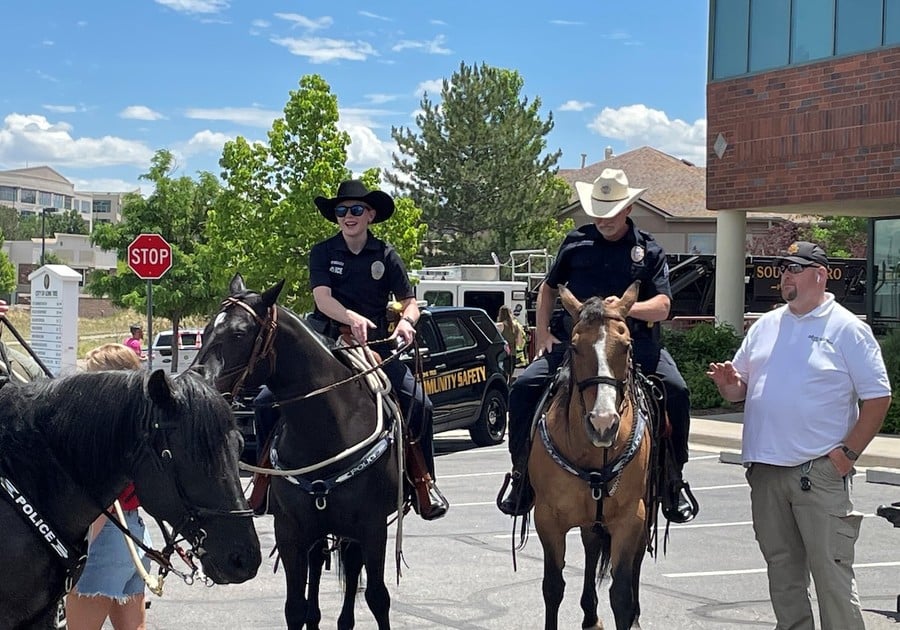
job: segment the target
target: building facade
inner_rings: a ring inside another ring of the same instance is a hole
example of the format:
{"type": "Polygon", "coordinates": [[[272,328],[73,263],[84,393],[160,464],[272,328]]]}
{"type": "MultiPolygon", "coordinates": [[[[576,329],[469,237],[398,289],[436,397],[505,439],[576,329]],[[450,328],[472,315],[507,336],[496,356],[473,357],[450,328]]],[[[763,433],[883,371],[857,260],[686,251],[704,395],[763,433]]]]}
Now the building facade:
{"type": "MultiPolygon", "coordinates": [[[[900,215],[900,3],[896,0],[711,0],[707,97],[707,207],[718,212],[717,239],[719,252],[739,250],[745,239],[747,213],[763,212],[874,217],[900,215]]],[[[743,272],[735,256],[726,255],[717,268],[717,287],[736,284],[743,272]]],[[[733,323],[743,319],[736,306],[738,296],[717,295],[717,318],[733,323]]]]}

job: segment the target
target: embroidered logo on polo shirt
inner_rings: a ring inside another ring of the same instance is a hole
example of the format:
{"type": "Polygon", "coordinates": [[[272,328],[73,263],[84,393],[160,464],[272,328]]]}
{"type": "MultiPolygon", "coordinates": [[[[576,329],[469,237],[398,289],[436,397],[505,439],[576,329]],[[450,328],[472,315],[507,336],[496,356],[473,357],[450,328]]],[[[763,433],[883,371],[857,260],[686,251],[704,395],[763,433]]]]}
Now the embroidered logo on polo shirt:
{"type": "Polygon", "coordinates": [[[380,280],[383,276],[385,271],[385,267],[382,261],[374,261],[371,266],[371,275],[374,280],[380,280]]]}
{"type": "Polygon", "coordinates": [[[344,263],[342,260],[332,260],[329,268],[329,272],[336,275],[343,275],[344,263]]]}
{"type": "Polygon", "coordinates": [[[828,338],[822,337],[812,334],[808,335],[808,337],[811,341],[815,343],[819,343],[823,342],[829,345],[833,346],[834,342],[828,338]]]}

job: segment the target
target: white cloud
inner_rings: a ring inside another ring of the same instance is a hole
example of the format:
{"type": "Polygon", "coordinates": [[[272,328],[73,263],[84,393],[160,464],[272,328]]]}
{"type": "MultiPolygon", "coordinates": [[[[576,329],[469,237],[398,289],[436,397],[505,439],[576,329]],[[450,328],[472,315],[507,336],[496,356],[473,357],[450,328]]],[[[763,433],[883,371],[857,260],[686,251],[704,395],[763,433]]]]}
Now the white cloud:
{"type": "Polygon", "coordinates": [[[551,24],[562,26],[581,26],[586,23],[579,21],[574,21],[559,19],[549,20],[551,24]]]}
{"type": "Polygon", "coordinates": [[[203,14],[216,13],[228,8],[229,4],[227,0],[154,0],[159,4],[165,6],[178,12],[194,14],[196,13],[203,14]]]}
{"type": "Polygon", "coordinates": [[[262,19],[254,19],[251,23],[252,26],[256,28],[263,29],[270,27],[270,22],[262,19]]]}
{"type": "Polygon", "coordinates": [[[695,164],[702,165],[706,163],[706,119],[699,119],[691,123],[678,119],[671,119],[662,111],[649,108],[641,103],[616,109],[604,108],[587,127],[602,136],[623,141],[631,148],[648,145],[675,156],[687,159],[695,164]]]}
{"type": "Polygon", "coordinates": [[[74,113],[80,111],[84,111],[85,108],[82,106],[68,105],[55,105],[45,104],[41,106],[47,110],[56,113],[74,113]]]}
{"type": "Polygon", "coordinates": [[[428,21],[430,24],[440,26],[447,26],[447,22],[444,21],[439,19],[432,19],[428,21]]]}
{"type": "Polygon", "coordinates": [[[136,181],[129,181],[116,178],[99,178],[89,179],[68,177],[75,187],[76,191],[87,192],[132,192],[141,188],[143,194],[142,184],[136,181]]]}
{"type": "Polygon", "coordinates": [[[261,128],[270,128],[274,120],[281,116],[283,112],[255,107],[242,108],[230,107],[223,108],[190,108],[185,113],[185,117],[193,119],[226,121],[247,126],[261,128]]]}
{"type": "Polygon", "coordinates": [[[362,10],[357,12],[361,16],[388,22],[393,21],[392,19],[384,16],[380,15],[367,11],[362,10]]]}
{"type": "Polygon", "coordinates": [[[354,61],[364,61],[370,56],[376,56],[377,52],[369,43],[361,41],[353,41],[324,38],[271,38],[272,42],[288,49],[291,54],[308,58],[311,63],[323,63],[343,59],[354,61]]]}
{"type": "Polygon", "coordinates": [[[166,117],[160,113],[155,111],[148,107],[141,105],[133,105],[125,108],[119,114],[120,118],[148,121],[153,121],[163,119],[166,117]]]}
{"type": "Polygon", "coordinates": [[[391,166],[391,152],[397,149],[393,140],[383,141],[379,139],[369,126],[349,123],[342,119],[338,126],[342,130],[350,134],[351,142],[347,148],[348,160],[347,165],[350,170],[358,173],[373,167],[378,167],[383,170],[391,166]]]}
{"type": "Polygon", "coordinates": [[[373,93],[364,95],[367,101],[373,104],[378,105],[390,102],[396,100],[400,95],[388,94],[373,93]]]}
{"type": "Polygon", "coordinates": [[[327,15],[319,18],[313,19],[297,13],[275,13],[275,16],[281,19],[292,23],[292,27],[299,27],[311,31],[317,30],[330,27],[333,23],[333,19],[327,15]]]}
{"type": "Polygon", "coordinates": [[[433,40],[403,40],[399,42],[392,47],[392,51],[399,52],[408,49],[420,50],[429,54],[440,54],[447,55],[452,53],[452,50],[444,46],[446,38],[442,35],[438,35],[433,40]]]}
{"type": "Polygon", "coordinates": [[[44,40],[41,42],[43,46],[50,47],[54,46],[55,42],[52,40],[44,40]]]}
{"type": "Polygon", "coordinates": [[[154,152],[143,143],[111,136],[99,138],[76,138],[71,135],[72,127],[66,123],[50,123],[44,116],[13,113],[6,116],[0,129],[0,162],[10,164],[45,163],[57,166],[91,167],[121,165],[125,164],[145,167],[149,164],[154,152]]]}
{"type": "Polygon", "coordinates": [[[207,153],[221,154],[223,146],[226,142],[234,139],[234,137],[223,133],[211,131],[207,129],[196,133],[185,143],[178,147],[181,153],[186,156],[207,153]]]}
{"type": "Polygon", "coordinates": [[[431,99],[433,101],[439,98],[442,92],[443,86],[443,79],[435,79],[424,81],[418,84],[415,91],[415,96],[422,97],[427,92],[431,99]]]}
{"type": "Polygon", "coordinates": [[[568,100],[559,107],[559,111],[583,111],[594,106],[594,104],[590,102],[586,102],[575,100],[568,100]]]}

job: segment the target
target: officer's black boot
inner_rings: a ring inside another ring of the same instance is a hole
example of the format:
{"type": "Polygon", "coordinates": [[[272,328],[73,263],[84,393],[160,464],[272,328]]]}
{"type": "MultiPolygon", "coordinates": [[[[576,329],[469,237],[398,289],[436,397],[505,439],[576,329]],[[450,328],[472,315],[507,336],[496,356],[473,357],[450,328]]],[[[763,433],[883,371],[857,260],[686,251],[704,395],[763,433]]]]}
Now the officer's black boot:
{"type": "Polygon", "coordinates": [[[677,464],[673,469],[672,478],[668,480],[668,486],[666,490],[669,494],[669,501],[664,501],[663,510],[664,515],[669,521],[680,524],[689,522],[695,518],[699,511],[699,505],[692,493],[688,482],[684,481],[682,474],[683,464],[677,464]]]}
{"type": "Polygon", "coordinates": [[[413,486],[413,506],[417,513],[425,520],[435,520],[444,516],[450,507],[447,500],[438,488],[427,467],[422,449],[421,442],[416,441],[407,443],[406,455],[408,473],[413,486]]]}
{"type": "Polygon", "coordinates": [[[534,500],[534,492],[528,477],[527,456],[516,458],[512,472],[507,473],[497,499],[498,508],[505,514],[512,516],[522,516],[528,513],[533,506],[534,500]],[[509,486],[509,492],[504,499],[503,495],[509,486]]]}

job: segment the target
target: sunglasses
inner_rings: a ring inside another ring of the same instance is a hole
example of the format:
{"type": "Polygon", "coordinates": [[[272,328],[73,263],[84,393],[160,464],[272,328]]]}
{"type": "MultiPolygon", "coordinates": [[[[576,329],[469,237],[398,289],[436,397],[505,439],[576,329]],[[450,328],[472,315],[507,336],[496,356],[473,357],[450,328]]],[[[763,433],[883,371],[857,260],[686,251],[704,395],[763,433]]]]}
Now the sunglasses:
{"type": "Polygon", "coordinates": [[[363,205],[354,205],[350,206],[342,205],[335,206],[335,213],[336,217],[341,218],[345,217],[349,213],[354,217],[361,217],[369,208],[363,205]]]}
{"type": "Polygon", "coordinates": [[[801,273],[804,269],[809,268],[815,266],[814,264],[807,264],[791,263],[789,264],[781,264],[778,268],[781,274],[788,272],[792,274],[797,274],[801,273]]]}

